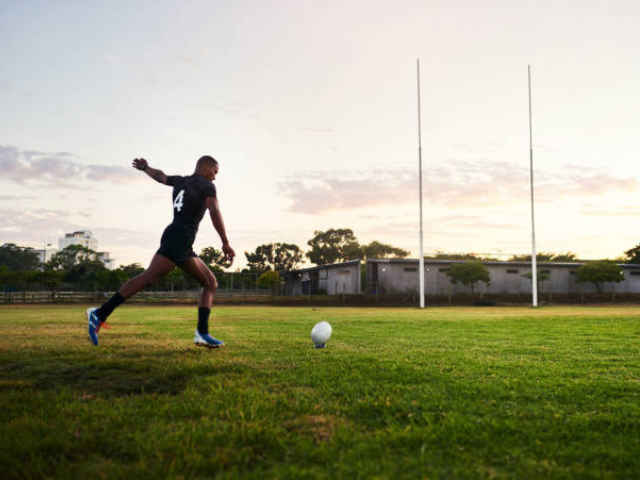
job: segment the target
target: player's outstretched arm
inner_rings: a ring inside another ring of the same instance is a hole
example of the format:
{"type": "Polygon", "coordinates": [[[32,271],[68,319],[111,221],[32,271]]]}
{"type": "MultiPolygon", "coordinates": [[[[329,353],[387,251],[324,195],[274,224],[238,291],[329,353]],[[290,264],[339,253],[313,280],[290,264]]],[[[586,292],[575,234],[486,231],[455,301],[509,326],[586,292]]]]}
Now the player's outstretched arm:
{"type": "Polygon", "coordinates": [[[206,200],[207,207],[209,211],[213,226],[220,236],[222,243],[222,250],[225,256],[225,260],[229,261],[229,267],[232,263],[235,256],[235,252],[230,245],[227,237],[224,223],[217,198],[209,197],[206,200]]]}
{"type": "Polygon", "coordinates": [[[137,158],[132,161],[132,166],[137,169],[145,172],[149,176],[158,182],[166,185],[167,179],[167,175],[160,170],[149,167],[148,162],[143,158],[137,158]]]}

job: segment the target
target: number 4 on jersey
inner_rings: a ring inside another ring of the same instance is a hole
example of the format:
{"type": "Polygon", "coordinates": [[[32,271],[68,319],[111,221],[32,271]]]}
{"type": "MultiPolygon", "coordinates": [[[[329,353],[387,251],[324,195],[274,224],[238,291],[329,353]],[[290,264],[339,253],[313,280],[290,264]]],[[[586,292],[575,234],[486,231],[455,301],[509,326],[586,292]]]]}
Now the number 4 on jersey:
{"type": "Polygon", "coordinates": [[[185,190],[184,189],[179,192],[174,201],[173,206],[179,213],[181,210],[183,205],[184,197],[185,190]]]}

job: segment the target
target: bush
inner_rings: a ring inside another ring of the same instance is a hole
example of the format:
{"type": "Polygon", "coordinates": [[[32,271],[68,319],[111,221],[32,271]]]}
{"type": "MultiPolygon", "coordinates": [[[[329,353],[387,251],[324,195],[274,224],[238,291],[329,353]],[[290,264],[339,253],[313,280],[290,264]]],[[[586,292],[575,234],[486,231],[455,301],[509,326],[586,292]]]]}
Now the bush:
{"type": "Polygon", "coordinates": [[[490,275],[486,266],[479,261],[473,260],[462,263],[452,264],[446,273],[452,283],[455,284],[459,282],[466,286],[470,286],[473,293],[475,293],[478,282],[483,282],[490,286],[490,275]]]}
{"type": "Polygon", "coordinates": [[[274,295],[277,294],[277,289],[279,284],[281,280],[279,273],[275,271],[265,271],[258,279],[258,286],[262,288],[271,288],[274,295]]]}
{"type": "Polygon", "coordinates": [[[609,260],[601,260],[587,263],[579,267],[576,271],[577,281],[593,283],[597,289],[598,293],[602,293],[604,284],[610,282],[614,282],[618,283],[624,280],[624,273],[616,262],[609,260]]]}

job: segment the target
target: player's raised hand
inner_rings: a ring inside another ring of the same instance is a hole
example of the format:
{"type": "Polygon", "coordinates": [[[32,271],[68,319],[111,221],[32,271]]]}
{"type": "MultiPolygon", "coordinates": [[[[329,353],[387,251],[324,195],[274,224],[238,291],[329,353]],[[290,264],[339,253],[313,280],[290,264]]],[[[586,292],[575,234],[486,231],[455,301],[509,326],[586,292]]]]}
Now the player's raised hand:
{"type": "Polygon", "coordinates": [[[222,246],[222,250],[224,254],[224,259],[229,262],[229,267],[232,265],[234,257],[235,257],[235,253],[231,246],[228,244],[222,246]]]}
{"type": "Polygon", "coordinates": [[[139,170],[145,170],[148,166],[148,162],[143,158],[137,158],[133,160],[132,165],[135,168],[139,170]]]}

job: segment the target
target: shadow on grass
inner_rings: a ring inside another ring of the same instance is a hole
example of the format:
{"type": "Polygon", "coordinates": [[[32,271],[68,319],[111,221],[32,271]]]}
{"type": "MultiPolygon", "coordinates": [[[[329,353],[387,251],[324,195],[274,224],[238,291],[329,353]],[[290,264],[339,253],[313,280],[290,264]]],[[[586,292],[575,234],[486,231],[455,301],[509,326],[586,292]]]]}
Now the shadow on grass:
{"type": "Polygon", "coordinates": [[[23,358],[19,360],[0,356],[0,394],[9,390],[24,389],[47,392],[71,391],[83,396],[88,395],[106,397],[150,394],[169,395],[178,395],[183,391],[192,379],[218,374],[227,375],[236,369],[232,366],[226,366],[203,364],[185,366],[179,363],[159,361],[155,355],[147,356],[138,354],[135,358],[104,359],[87,361],[86,359],[60,358],[41,356],[34,358],[23,358]]]}

